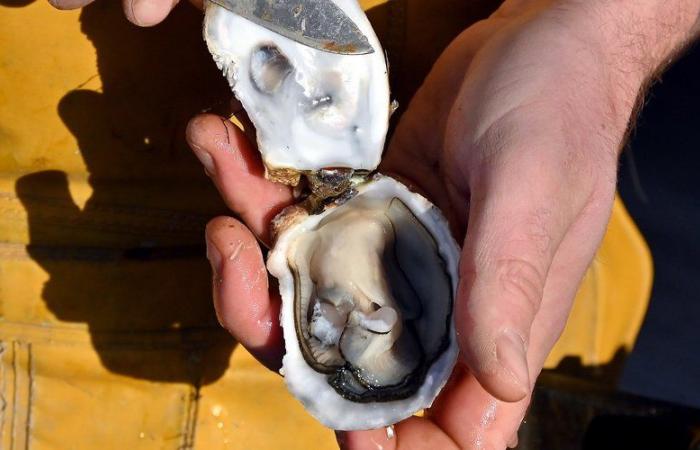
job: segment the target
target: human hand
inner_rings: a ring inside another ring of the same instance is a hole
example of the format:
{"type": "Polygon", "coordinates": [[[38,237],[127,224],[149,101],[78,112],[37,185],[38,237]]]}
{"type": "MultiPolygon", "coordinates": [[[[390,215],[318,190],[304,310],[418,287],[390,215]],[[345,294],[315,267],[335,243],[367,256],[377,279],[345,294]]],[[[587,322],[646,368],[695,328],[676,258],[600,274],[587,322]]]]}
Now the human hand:
{"type": "MultiPolygon", "coordinates": [[[[180,0],[122,0],[122,4],[125,16],[134,24],[139,26],[148,27],[156,25],[163,21],[174,7],[178,4],[180,0]]],[[[48,0],[51,5],[60,10],[69,10],[81,8],[93,2],[95,0],[48,0]]],[[[203,9],[203,0],[190,0],[191,3],[200,9],[203,9]]]]}
{"type": "MultiPolygon", "coordinates": [[[[396,425],[396,438],[388,440],[384,430],[339,433],[340,445],[350,448],[503,448],[514,443],[536,379],[547,355],[563,329],[575,292],[604,234],[615,191],[617,157],[638,95],[648,77],[688,38],[699,8],[687,1],[677,0],[687,14],[664,16],[669,4],[655,1],[632,2],[508,1],[491,17],[469,28],[448,47],[405,112],[391,142],[381,170],[399,176],[436,203],[448,217],[458,239],[464,242],[455,319],[463,361],[425,418],[412,417],[396,425]],[[645,20],[657,25],[663,15],[667,33],[660,37],[645,20]]],[[[258,239],[269,245],[269,219],[293,201],[291,189],[265,181],[259,157],[240,130],[224,119],[209,115],[193,119],[187,132],[190,143],[229,205],[246,224],[230,218],[216,218],[207,227],[207,243],[214,274],[215,304],[221,323],[259,359],[272,369],[279,368],[283,347],[278,321],[279,301],[275,288],[270,291],[258,239]]]]}

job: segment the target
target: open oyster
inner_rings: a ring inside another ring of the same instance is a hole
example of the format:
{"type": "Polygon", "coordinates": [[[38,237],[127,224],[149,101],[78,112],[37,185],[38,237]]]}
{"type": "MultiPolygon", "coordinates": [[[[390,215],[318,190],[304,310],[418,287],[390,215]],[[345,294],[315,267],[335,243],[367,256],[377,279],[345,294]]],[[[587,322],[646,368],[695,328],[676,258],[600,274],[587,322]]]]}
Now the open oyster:
{"type": "Polygon", "coordinates": [[[425,199],[389,177],[375,176],[372,180],[359,186],[354,197],[338,206],[331,204],[321,213],[306,215],[295,207],[288,211],[289,222],[281,215],[282,229],[268,260],[268,270],[278,279],[283,302],[281,317],[286,345],[284,373],[288,387],[320,421],[334,429],[368,429],[392,424],[430,405],[450,374],[457,352],[452,323],[453,298],[456,288],[459,250],[440,212],[425,199]]]}
{"type": "Polygon", "coordinates": [[[390,425],[430,406],[451,373],[457,353],[452,314],[457,283],[459,250],[441,213],[430,202],[389,177],[371,173],[379,163],[388,127],[390,108],[386,62],[378,40],[356,0],[333,0],[367,37],[375,52],[361,55],[334,54],[306,47],[212,4],[207,4],[204,33],[209,48],[256,128],[258,146],[271,179],[295,185],[304,174],[303,202],[284,211],[273,221],[275,244],[268,257],[268,271],[278,279],[283,304],[281,316],[286,348],[282,372],[289,390],[325,425],[340,430],[367,429],[390,425]]]}

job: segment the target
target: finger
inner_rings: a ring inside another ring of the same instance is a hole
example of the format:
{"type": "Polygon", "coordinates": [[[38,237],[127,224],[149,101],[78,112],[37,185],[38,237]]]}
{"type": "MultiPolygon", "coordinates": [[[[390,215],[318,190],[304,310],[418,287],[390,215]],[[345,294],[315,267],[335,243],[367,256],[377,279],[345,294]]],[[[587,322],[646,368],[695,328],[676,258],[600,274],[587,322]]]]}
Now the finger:
{"type": "Polygon", "coordinates": [[[467,233],[462,256],[456,316],[460,342],[467,365],[486,390],[498,398],[507,401],[517,401],[529,394],[530,378],[527,361],[527,353],[532,323],[540,308],[543,292],[552,261],[563,238],[591,196],[590,178],[577,173],[586,165],[580,162],[571,164],[575,155],[557,140],[561,133],[550,129],[544,113],[532,120],[528,127],[523,127],[516,110],[515,115],[508,115],[481,137],[470,167],[475,167],[468,175],[472,194],[467,233]]]}
{"type": "Polygon", "coordinates": [[[263,166],[258,153],[253,149],[241,130],[236,127],[229,121],[215,115],[207,114],[198,116],[191,120],[187,129],[187,139],[194,152],[203,164],[228,206],[241,217],[248,227],[264,242],[269,244],[269,226],[271,219],[285,207],[293,202],[292,190],[288,187],[265,179],[263,166]]]}
{"type": "Polygon", "coordinates": [[[394,426],[393,437],[389,437],[385,429],[336,433],[340,449],[359,450],[382,448],[386,450],[463,449],[501,449],[512,445],[517,437],[516,431],[524,416],[530,397],[514,403],[502,402],[490,395],[468,371],[463,368],[458,368],[432,409],[427,412],[425,417],[412,417],[394,426]]]}
{"type": "MultiPolygon", "coordinates": [[[[570,311],[572,300],[604,234],[614,195],[614,183],[611,179],[609,184],[587,204],[575,222],[568,230],[552,262],[544,289],[541,306],[532,324],[527,362],[532,387],[549,353],[561,334],[570,311]]],[[[529,396],[517,402],[511,403],[502,402],[489,394],[473,375],[466,371],[457,372],[456,380],[451,381],[430,412],[430,418],[463,448],[476,448],[475,442],[483,443],[483,448],[502,448],[506,445],[512,447],[517,440],[517,430],[521,423],[529,403],[529,396]],[[465,404],[471,405],[467,410],[465,404]]]]}
{"type": "MultiPolygon", "coordinates": [[[[564,295],[574,296],[580,278],[572,277],[566,287],[559,283],[546,284],[544,305],[556,305],[554,309],[538,313],[533,322],[530,343],[530,350],[527,354],[528,377],[531,383],[525,396],[518,401],[508,402],[498,399],[485,389],[482,383],[466,368],[457,368],[454,375],[429,412],[428,417],[462,449],[493,449],[512,448],[517,445],[518,437],[517,432],[525,417],[536,379],[540,372],[546,358],[561,332],[570,308],[561,306],[563,302],[552,302],[559,299],[564,295]]],[[[566,273],[571,276],[574,271],[586,270],[579,265],[574,268],[567,268],[566,273]]]]}
{"type": "Polygon", "coordinates": [[[212,220],[206,227],[207,254],[213,269],[213,287],[214,303],[219,321],[230,333],[260,361],[273,370],[279,370],[284,349],[279,320],[280,301],[278,297],[270,298],[267,274],[260,248],[253,234],[240,221],[227,217],[220,217],[212,220]]]}
{"type": "Polygon", "coordinates": [[[176,6],[179,0],[123,0],[123,7],[125,15],[131,22],[138,26],[147,27],[153,26],[163,21],[174,7],[176,6]]]}
{"type": "Polygon", "coordinates": [[[49,0],[49,3],[54,7],[60,10],[69,10],[81,8],[89,4],[95,0],[49,0]]]}
{"type": "MultiPolygon", "coordinates": [[[[575,294],[583,274],[593,254],[589,247],[580,245],[582,237],[577,233],[572,233],[565,238],[553,263],[544,291],[542,306],[533,322],[527,359],[528,375],[530,382],[527,395],[521,400],[514,402],[504,402],[495,397],[468,371],[459,371],[436,402],[429,415],[431,420],[464,449],[479,448],[494,448],[514,447],[517,442],[517,432],[527,411],[535,381],[549,353],[560,335],[570,311],[571,301],[575,294]]],[[[589,234],[594,240],[597,231],[589,234]]],[[[587,227],[581,227],[582,232],[587,227]]]]}
{"type": "MultiPolygon", "coordinates": [[[[511,403],[501,401],[489,394],[473,375],[458,365],[450,381],[424,419],[413,418],[395,426],[395,440],[384,440],[384,430],[343,433],[342,441],[349,449],[377,448],[375,443],[389,449],[413,448],[408,443],[430,442],[421,448],[439,448],[486,449],[513,448],[517,443],[517,431],[525,415],[530,399],[529,395],[519,401],[511,403]]],[[[533,321],[528,358],[529,377],[533,384],[549,352],[561,333],[569,312],[569,307],[584,273],[595,253],[595,249],[602,238],[609,211],[610,194],[588,207],[566,235],[555,257],[545,286],[541,309],[533,321]]]]}
{"type": "Polygon", "coordinates": [[[529,396],[515,402],[504,402],[497,399],[487,392],[473,375],[466,370],[461,369],[456,371],[452,379],[434,406],[429,412],[428,418],[456,443],[459,449],[502,449],[509,447],[519,426],[523,419],[529,403],[529,396]]]}
{"type": "Polygon", "coordinates": [[[386,450],[421,450],[428,449],[455,450],[459,448],[450,437],[441,430],[432,421],[422,417],[413,416],[392,427],[374,430],[343,432],[335,432],[341,450],[375,450],[379,448],[386,450]]]}

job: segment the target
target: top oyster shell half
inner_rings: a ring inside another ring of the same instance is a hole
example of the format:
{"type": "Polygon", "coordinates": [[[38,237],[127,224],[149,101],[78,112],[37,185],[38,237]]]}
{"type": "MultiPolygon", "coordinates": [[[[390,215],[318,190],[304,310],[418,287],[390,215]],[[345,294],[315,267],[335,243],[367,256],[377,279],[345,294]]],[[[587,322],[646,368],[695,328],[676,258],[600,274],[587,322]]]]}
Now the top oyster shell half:
{"type": "Polygon", "coordinates": [[[356,0],[333,0],[354,22],[367,38],[375,52],[362,55],[343,55],[316,50],[279,35],[208,1],[203,33],[209,49],[218,65],[224,72],[237,97],[243,105],[256,129],[259,149],[269,172],[313,172],[323,168],[347,168],[372,171],[379,165],[387,131],[390,112],[389,87],[385,57],[378,40],[367,18],[356,0]]]}

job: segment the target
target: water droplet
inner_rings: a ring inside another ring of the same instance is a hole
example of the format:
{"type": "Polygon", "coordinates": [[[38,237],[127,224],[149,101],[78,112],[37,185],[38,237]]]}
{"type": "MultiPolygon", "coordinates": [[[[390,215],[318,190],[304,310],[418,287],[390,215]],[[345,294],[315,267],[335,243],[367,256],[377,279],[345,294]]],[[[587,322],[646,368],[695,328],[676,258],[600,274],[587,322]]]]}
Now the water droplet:
{"type": "Polygon", "coordinates": [[[397,100],[393,100],[390,105],[390,114],[392,114],[399,108],[399,104],[397,100]]]}

